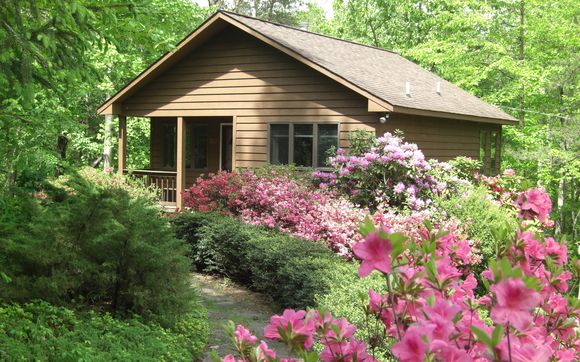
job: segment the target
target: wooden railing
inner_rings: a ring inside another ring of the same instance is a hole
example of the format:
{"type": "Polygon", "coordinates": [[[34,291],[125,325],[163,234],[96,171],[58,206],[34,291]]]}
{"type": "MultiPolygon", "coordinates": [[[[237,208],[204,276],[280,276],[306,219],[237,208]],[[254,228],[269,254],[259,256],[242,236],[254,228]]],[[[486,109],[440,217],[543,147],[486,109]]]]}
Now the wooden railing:
{"type": "Polygon", "coordinates": [[[125,170],[125,173],[143,180],[145,185],[149,186],[153,185],[160,190],[159,199],[160,203],[164,205],[176,205],[176,172],[174,171],[139,170],[125,170]]]}

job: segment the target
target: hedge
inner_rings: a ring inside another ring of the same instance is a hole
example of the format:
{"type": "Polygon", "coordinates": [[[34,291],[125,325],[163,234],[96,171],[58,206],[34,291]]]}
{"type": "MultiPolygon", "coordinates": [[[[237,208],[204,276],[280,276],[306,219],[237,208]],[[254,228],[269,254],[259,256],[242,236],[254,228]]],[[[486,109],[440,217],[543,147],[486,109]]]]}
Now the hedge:
{"type": "Polygon", "coordinates": [[[365,293],[371,285],[378,289],[382,284],[378,275],[366,280],[360,280],[357,275],[357,264],[343,260],[322,244],[298,238],[273,230],[246,224],[232,218],[214,213],[192,212],[183,212],[174,219],[173,223],[177,237],[187,241],[192,247],[191,257],[196,270],[200,272],[225,276],[254,290],[270,296],[281,308],[300,308],[322,306],[346,316],[360,298],[358,293],[348,293],[351,287],[365,293]],[[334,303],[340,293],[341,306],[334,303]]]}

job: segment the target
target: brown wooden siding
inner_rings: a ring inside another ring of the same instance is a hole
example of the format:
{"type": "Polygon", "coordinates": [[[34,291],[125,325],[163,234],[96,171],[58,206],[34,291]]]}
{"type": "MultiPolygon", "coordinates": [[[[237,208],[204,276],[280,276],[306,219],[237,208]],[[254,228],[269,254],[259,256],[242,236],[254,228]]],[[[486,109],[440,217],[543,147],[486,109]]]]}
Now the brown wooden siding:
{"type": "MultiPolygon", "coordinates": [[[[479,130],[483,127],[501,127],[470,122],[401,115],[393,115],[386,125],[380,125],[378,121],[379,113],[369,113],[367,99],[275,49],[238,30],[229,28],[198,49],[171,69],[137,92],[123,104],[124,115],[159,117],[206,117],[199,121],[213,125],[209,133],[217,138],[215,152],[211,152],[215,157],[207,171],[216,171],[219,163],[219,120],[208,116],[229,116],[229,124],[234,116],[235,156],[233,162],[236,167],[260,167],[267,161],[268,124],[296,122],[340,123],[340,147],[347,147],[347,132],[356,129],[366,129],[380,134],[397,129],[404,130],[407,140],[417,142],[427,157],[447,160],[459,155],[479,157],[479,130]]],[[[152,168],[161,164],[161,153],[160,136],[154,134],[161,128],[152,127],[152,168]]],[[[187,182],[189,185],[200,172],[188,171],[187,182]]],[[[193,118],[187,118],[187,122],[193,122],[193,118]]]]}
{"type": "Polygon", "coordinates": [[[458,156],[465,156],[479,159],[480,155],[480,130],[500,130],[502,125],[489,124],[423,117],[397,114],[393,114],[386,124],[378,125],[376,133],[379,135],[385,132],[392,132],[398,129],[404,132],[405,141],[416,143],[423,152],[427,158],[436,159],[440,161],[447,161],[458,156]]]}

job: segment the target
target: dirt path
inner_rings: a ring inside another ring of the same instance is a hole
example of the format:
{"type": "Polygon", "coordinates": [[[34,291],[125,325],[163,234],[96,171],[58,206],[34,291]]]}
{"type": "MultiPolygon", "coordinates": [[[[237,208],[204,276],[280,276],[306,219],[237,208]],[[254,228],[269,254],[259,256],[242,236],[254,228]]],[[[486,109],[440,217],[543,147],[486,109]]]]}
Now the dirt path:
{"type": "MultiPolygon", "coordinates": [[[[263,340],[263,329],[269,322],[270,316],[281,312],[273,308],[272,304],[262,295],[255,293],[226,280],[201,274],[193,273],[193,284],[198,288],[202,301],[208,310],[210,327],[210,337],[204,361],[211,361],[210,352],[214,349],[222,357],[235,351],[231,341],[223,327],[231,320],[235,323],[243,325],[259,338],[263,340]]],[[[266,340],[269,347],[274,349],[282,357],[289,355],[288,350],[284,345],[271,340],[266,340]]]]}

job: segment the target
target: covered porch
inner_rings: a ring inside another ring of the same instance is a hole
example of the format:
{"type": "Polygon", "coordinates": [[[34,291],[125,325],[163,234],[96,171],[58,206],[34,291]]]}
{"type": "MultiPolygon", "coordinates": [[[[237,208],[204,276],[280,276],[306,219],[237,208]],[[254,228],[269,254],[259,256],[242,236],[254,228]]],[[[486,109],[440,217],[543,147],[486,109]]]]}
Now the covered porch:
{"type": "Polygon", "coordinates": [[[130,175],[143,180],[146,186],[154,185],[159,191],[159,203],[165,207],[183,209],[183,203],[182,192],[201,175],[224,170],[231,170],[235,167],[233,163],[234,141],[233,133],[235,117],[150,117],[150,140],[149,167],[144,169],[127,169],[127,116],[119,116],[118,149],[118,170],[120,174],[130,175]]]}

